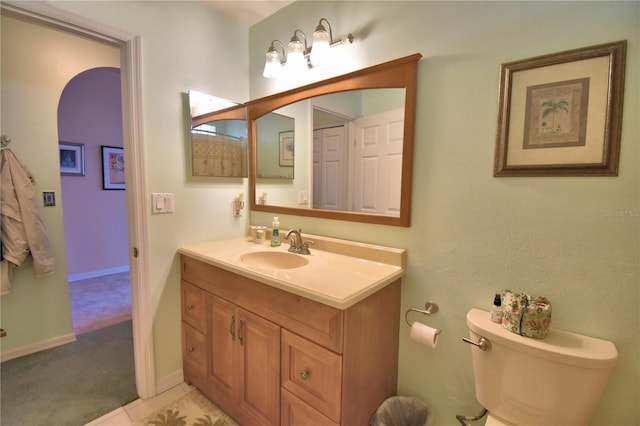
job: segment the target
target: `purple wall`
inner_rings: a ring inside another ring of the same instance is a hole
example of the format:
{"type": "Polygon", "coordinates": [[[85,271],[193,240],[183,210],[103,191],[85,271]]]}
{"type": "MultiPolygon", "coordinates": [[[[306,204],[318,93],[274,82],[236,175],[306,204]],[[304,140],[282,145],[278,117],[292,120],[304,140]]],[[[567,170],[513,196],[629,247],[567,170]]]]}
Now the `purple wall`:
{"type": "Polygon", "coordinates": [[[58,109],[58,119],[59,141],[64,142],[82,143],[85,147],[85,176],[62,176],[62,203],[64,220],[68,275],[74,275],[121,268],[129,266],[125,190],[102,190],[102,177],[101,145],[122,147],[122,124],[120,70],[116,68],[96,68],[84,72],[71,79],[62,93],[58,109]]]}

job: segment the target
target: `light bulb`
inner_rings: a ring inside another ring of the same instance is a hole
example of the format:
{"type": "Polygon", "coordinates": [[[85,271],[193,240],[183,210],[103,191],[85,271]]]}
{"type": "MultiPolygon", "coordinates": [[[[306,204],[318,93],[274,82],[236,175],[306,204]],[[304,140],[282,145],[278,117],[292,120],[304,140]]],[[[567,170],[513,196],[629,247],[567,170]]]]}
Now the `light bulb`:
{"type": "Polygon", "coordinates": [[[275,48],[271,47],[266,54],[266,58],[263,76],[267,78],[274,78],[280,75],[282,69],[280,56],[275,48]]]}
{"type": "Polygon", "coordinates": [[[300,72],[306,70],[306,61],[304,57],[304,46],[295,35],[291,40],[288,45],[288,49],[286,65],[287,69],[291,72],[300,72]]]}
{"type": "Polygon", "coordinates": [[[330,48],[330,35],[322,25],[318,25],[318,26],[313,34],[313,42],[310,56],[311,62],[313,66],[317,66],[326,60],[328,56],[330,48]]]}

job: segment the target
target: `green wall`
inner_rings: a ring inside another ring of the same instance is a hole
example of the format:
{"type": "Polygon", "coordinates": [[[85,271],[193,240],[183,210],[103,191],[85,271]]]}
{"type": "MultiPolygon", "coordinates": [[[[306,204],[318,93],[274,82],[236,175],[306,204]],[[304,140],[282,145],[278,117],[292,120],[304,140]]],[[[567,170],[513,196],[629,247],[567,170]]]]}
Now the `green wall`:
{"type": "MultiPolygon", "coordinates": [[[[436,425],[457,424],[455,414],[475,414],[481,409],[475,399],[470,347],[460,340],[468,334],[464,318],[470,307],[489,309],[495,292],[506,287],[549,297],[553,304],[553,327],[613,341],[619,352],[619,361],[594,416],[592,424],[629,425],[640,423],[639,403],[640,326],[637,306],[639,299],[639,224],[637,215],[613,216],[612,211],[640,212],[639,196],[638,101],[640,2],[390,2],[301,2],[292,4],[250,29],[250,88],[252,99],[287,88],[290,82],[266,80],[261,75],[266,50],[272,39],[287,41],[296,27],[310,34],[321,17],[329,19],[336,37],[351,32],[356,36],[353,45],[332,48],[332,54],[339,58],[333,68],[311,71],[303,83],[420,52],[423,56],[419,66],[411,228],[407,229],[280,215],[282,228],[300,227],[307,232],[404,248],[408,250],[406,275],[403,280],[402,312],[411,307],[421,307],[429,299],[439,304],[440,312],[424,321],[444,331],[436,349],[429,349],[409,339],[409,328],[401,321],[399,393],[423,398],[434,410],[436,425]],[[506,62],[624,39],[628,40],[625,100],[619,177],[494,178],[492,174],[496,131],[499,65],[506,62]]],[[[251,224],[268,224],[271,215],[252,212],[251,224]]]]}
{"type": "MultiPolygon", "coordinates": [[[[592,424],[638,425],[640,324],[636,306],[639,299],[639,224],[636,215],[616,215],[620,211],[640,212],[639,194],[638,101],[640,3],[634,2],[456,2],[414,1],[296,2],[248,30],[191,2],[51,2],[54,6],[142,36],[144,137],[148,192],[175,192],[176,214],[149,216],[150,284],[153,300],[156,376],[161,380],[181,369],[177,247],[201,241],[244,236],[247,215],[235,220],[231,215],[232,199],[247,186],[245,179],[196,179],[188,176],[187,92],[191,89],[242,102],[300,84],[376,64],[418,52],[424,56],[419,65],[412,218],[410,229],[279,215],[282,228],[301,227],[307,232],[404,248],[408,251],[401,310],[422,306],[427,299],[439,303],[440,312],[425,321],[443,331],[438,347],[431,350],[408,339],[408,327],[401,322],[399,393],[423,398],[433,407],[437,424],[455,424],[455,413],[475,414],[480,408],[474,397],[470,348],[460,341],[467,333],[464,316],[471,307],[489,308],[494,293],[506,287],[548,296],[555,306],[552,326],[613,341],[621,356],[592,424]],[[582,178],[493,178],[492,173],[497,114],[498,74],[500,63],[623,39],[628,40],[627,75],[619,177],[582,178]],[[265,80],[262,76],[266,48],[276,38],[286,42],[297,27],[310,34],[322,16],[330,20],[334,34],[355,33],[354,44],[332,49],[336,65],[314,71],[297,83],[265,80]]],[[[2,82],[2,129],[17,141],[27,139],[52,145],[37,148],[50,153],[57,141],[54,133],[41,137],[44,126],[28,126],[5,119],[13,100],[2,82]]],[[[37,326],[55,336],[68,332],[68,316],[61,323],[43,322],[37,326]]],[[[46,291],[38,295],[49,314],[66,309],[65,302],[56,307],[43,303],[51,297],[46,291]]],[[[251,212],[251,224],[271,224],[272,215],[251,212]]],[[[51,181],[42,184],[55,189],[60,185],[51,171],[51,181]]],[[[55,113],[37,116],[53,123],[55,113]]],[[[24,338],[40,340],[39,330],[24,338]]]]}

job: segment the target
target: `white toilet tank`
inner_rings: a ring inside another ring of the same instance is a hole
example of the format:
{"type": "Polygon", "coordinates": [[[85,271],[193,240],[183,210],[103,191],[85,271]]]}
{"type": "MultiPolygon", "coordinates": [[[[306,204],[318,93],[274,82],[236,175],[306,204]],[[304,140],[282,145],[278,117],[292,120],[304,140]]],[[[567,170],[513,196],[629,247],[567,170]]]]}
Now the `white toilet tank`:
{"type": "Polygon", "coordinates": [[[616,348],[611,342],[560,330],[550,329],[546,338],[542,340],[524,337],[506,330],[501,325],[491,321],[489,312],[472,308],[467,314],[467,325],[470,331],[470,339],[476,343],[482,336],[490,341],[491,347],[485,351],[476,346],[471,346],[475,377],[476,398],[489,412],[491,416],[504,423],[518,425],[587,425],[604,389],[618,356],[616,348]]]}

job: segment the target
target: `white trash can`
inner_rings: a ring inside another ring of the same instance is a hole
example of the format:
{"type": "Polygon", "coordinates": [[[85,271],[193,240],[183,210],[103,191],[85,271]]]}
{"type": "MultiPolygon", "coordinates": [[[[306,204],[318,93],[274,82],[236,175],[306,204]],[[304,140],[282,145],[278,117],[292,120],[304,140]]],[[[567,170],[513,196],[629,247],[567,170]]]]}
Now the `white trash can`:
{"type": "Polygon", "coordinates": [[[373,426],[431,426],[433,422],[433,416],[430,408],[425,402],[414,397],[400,396],[394,396],[386,399],[378,408],[372,417],[370,425],[373,426]]]}

